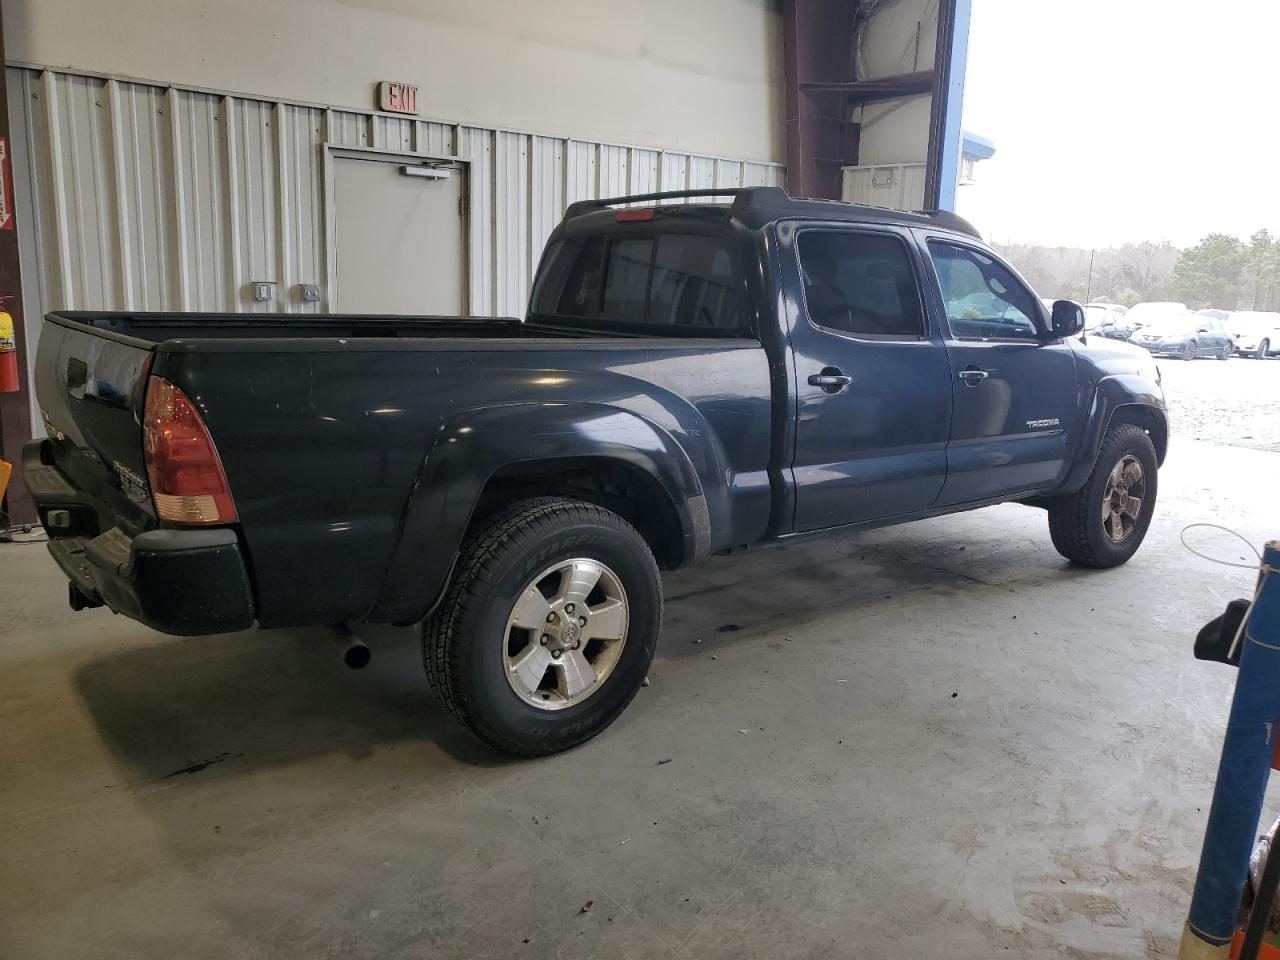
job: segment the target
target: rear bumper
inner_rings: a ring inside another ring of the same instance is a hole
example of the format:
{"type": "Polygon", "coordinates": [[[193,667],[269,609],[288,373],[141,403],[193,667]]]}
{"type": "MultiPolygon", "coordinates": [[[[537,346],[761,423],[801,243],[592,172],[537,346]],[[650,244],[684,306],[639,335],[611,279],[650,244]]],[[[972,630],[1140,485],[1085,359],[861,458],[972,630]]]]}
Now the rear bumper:
{"type": "Polygon", "coordinates": [[[131,537],[116,526],[94,537],[60,536],[48,523],[48,510],[87,506],[85,499],[54,466],[40,463],[38,456],[24,456],[24,473],[41,518],[50,532],[49,552],[79,592],[92,604],[102,603],[161,632],[179,635],[200,635],[243,630],[252,626],[256,617],[245,559],[235,529],[155,529],[131,537]]]}

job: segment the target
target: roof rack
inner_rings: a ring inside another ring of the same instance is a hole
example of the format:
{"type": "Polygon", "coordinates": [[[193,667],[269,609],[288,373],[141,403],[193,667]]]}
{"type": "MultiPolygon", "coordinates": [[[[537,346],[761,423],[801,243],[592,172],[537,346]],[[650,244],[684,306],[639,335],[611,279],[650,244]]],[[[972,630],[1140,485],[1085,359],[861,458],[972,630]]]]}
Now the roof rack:
{"type": "Polygon", "coordinates": [[[710,188],[656,192],[603,199],[581,200],[570,205],[565,212],[566,220],[615,205],[676,199],[686,199],[710,197],[734,197],[731,209],[740,210],[782,205],[791,200],[781,188],[772,186],[755,187],[725,188],[710,188]]]}
{"type": "Polygon", "coordinates": [[[940,227],[962,233],[981,240],[981,234],[969,221],[950,211],[942,210],[931,210],[927,211],[915,211],[918,215],[926,217],[932,220],[940,227]]]}
{"type": "MultiPolygon", "coordinates": [[[[566,210],[564,219],[569,220],[587,214],[623,204],[719,197],[733,197],[730,212],[767,209],[791,208],[795,205],[822,203],[836,203],[854,207],[870,205],[805,198],[792,198],[781,188],[774,186],[707,188],[655,192],[600,199],[591,199],[574,202],[566,210]]],[[[981,240],[981,235],[968,221],[952,212],[943,210],[904,212],[881,207],[872,207],[897,216],[916,216],[926,218],[941,228],[959,232],[981,240]]]]}

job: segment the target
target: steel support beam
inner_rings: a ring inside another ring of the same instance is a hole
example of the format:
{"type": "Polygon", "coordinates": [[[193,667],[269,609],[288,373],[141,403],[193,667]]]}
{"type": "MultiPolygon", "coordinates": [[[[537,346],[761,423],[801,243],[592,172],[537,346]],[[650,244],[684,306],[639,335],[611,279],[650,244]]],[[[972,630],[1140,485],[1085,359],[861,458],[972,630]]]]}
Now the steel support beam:
{"type": "Polygon", "coordinates": [[[848,98],[838,87],[853,78],[853,32],[857,0],[784,0],[783,27],[785,78],[785,116],[789,194],[838,200],[841,194],[841,165],[857,162],[857,127],[849,121],[845,107],[848,98]]]}
{"type": "MultiPolygon", "coordinates": [[[[20,465],[20,448],[32,435],[30,395],[31,385],[28,377],[18,230],[22,227],[16,222],[14,204],[12,141],[10,135],[5,71],[0,68],[0,142],[4,146],[3,173],[6,183],[2,186],[8,217],[0,226],[0,296],[7,298],[0,304],[13,318],[18,354],[19,391],[0,393],[0,457],[16,466],[20,465]]],[[[14,523],[35,522],[36,516],[34,506],[28,494],[19,468],[13,471],[5,498],[4,509],[14,523]]],[[[3,23],[0,19],[0,62],[2,62],[4,46],[3,23]]]]}
{"type": "Polygon", "coordinates": [[[961,147],[961,121],[971,8],[971,0],[940,0],[937,42],[935,57],[935,86],[931,106],[929,149],[926,167],[925,204],[927,208],[954,211],[961,147]]]}

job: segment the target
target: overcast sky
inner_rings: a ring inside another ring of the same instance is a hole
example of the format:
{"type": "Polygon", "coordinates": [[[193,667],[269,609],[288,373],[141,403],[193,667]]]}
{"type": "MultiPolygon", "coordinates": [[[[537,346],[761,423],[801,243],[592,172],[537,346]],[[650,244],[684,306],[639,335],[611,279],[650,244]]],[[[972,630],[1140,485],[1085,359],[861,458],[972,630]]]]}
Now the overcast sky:
{"type": "Polygon", "coordinates": [[[974,0],[963,116],[965,128],[995,141],[996,156],[979,164],[976,186],[960,188],[959,208],[989,239],[1094,247],[1148,239],[1187,245],[1216,230],[1245,237],[1263,225],[1280,234],[1280,0],[974,0]]]}

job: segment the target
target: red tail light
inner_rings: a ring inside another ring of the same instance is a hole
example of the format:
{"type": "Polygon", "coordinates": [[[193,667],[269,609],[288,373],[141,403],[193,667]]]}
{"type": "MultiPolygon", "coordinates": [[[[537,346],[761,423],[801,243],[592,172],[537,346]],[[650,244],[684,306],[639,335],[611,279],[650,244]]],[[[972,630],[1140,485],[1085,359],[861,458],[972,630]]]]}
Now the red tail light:
{"type": "Polygon", "coordinates": [[[651,208],[633,208],[621,210],[617,213],[616,222],[630,222],[651,221],[654,216],[654,210],[651,208]]]}
{"type": "Polygon", "coordinates": [[[196,408],[181,390],[161,377],[153,375],[149,378],[145,402],[143,432],[146,466],[158,517],[167,522],[190,525],[231,523],[237,520],[236,510],[217,451],[196,408]]]}

